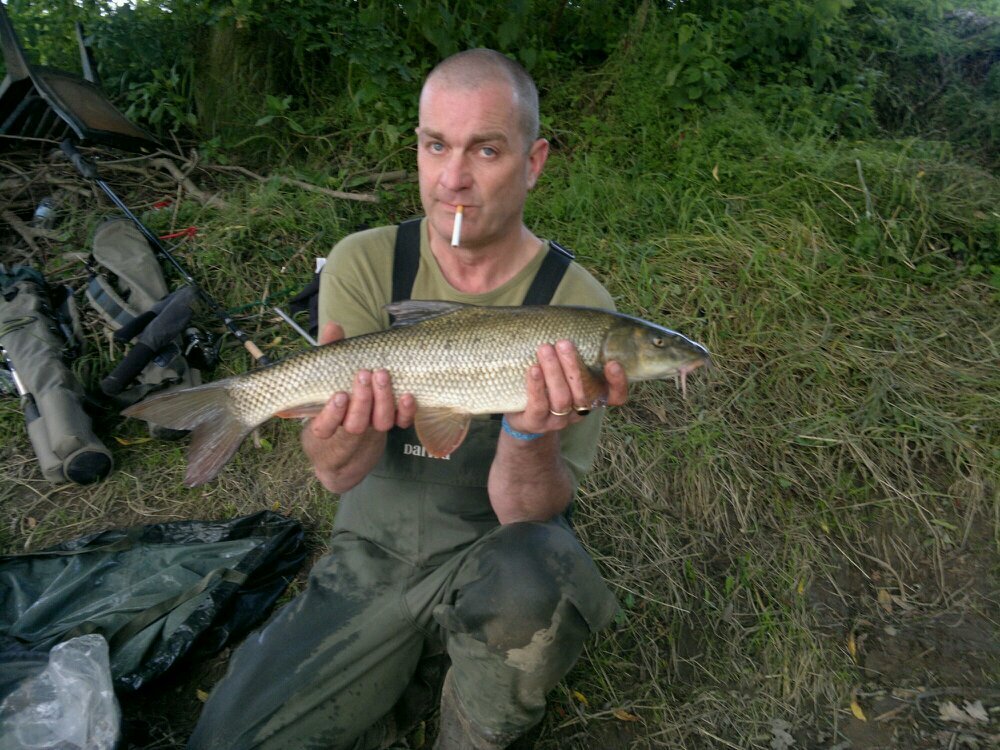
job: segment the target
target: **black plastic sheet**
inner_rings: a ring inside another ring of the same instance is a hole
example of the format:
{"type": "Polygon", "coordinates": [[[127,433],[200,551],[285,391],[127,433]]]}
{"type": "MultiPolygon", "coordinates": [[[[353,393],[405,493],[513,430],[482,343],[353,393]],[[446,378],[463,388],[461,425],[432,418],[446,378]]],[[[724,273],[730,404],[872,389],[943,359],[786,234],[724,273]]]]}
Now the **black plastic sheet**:
{"type": "Polygon", "coordinates": [[[303,532],[299,522],[265,511],[250,516],[222,522],[182,521],[107,531],[73,540],[40,552],[0,557],[0,651],[47,652],[53,645],[86,633],[100,633],[109,642],[112,674],[116,689],[134,692],[184,658],[205,658],[246,633],[263,620],[304,560],[303,532]]]}

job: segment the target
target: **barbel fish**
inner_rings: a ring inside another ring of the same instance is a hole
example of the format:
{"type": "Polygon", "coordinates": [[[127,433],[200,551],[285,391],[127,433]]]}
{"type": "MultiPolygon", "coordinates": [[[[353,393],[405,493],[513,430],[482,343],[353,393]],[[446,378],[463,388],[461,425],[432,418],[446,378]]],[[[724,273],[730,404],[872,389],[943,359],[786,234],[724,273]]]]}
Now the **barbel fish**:
{"type": "Polygon", "coordinates": [[[208,384],[154,396],[123,410],[123,414],[172,428],[191,431],[185,484],[196,486],[214,478],[250,432],[271,417],[303,417],[317,414],[335,391],[350,392],[357,370],[385,368],[390,372],[395,396],[410,392],[416,399],[415,432],[429,455],[440,457],[450,454],[464,441],[472,415],[523,411],[527,404],[525,377],[541,344],[567,339],[576,344],[590,408],[604,403],[607,388],[602,376],[604,363],[614,360],[622,365],[630,381],[676,378],[684,391],[687,374],[710,360],[706,348],[677,332],[641,319],[594,308],[563,306],[484,307],[437,301],[406,301],[385,306],[396,321],[391,329],[345,339],[297,354],[273,364],[208,384]]]}

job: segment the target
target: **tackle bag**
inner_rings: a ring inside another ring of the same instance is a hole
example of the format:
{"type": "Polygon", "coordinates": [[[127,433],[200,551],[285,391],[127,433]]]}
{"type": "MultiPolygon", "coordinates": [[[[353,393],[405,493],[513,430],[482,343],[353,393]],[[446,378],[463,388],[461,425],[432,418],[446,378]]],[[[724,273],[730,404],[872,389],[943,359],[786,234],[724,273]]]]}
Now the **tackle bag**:
{"type": "Polygon", "coordinates": [[[84,634],[101,634],[109,644],[111,672],[116,688],[127,692],[139,689],[183,659],[206,658],[259,625],[298,570],[305,556],[301,523],[268,511],[220,522],[184,521],[110,530],[66,542],[43,551],[0,557],[0,652],[46,652],[56,644],[84,634]]]}
{"type": "MultiPolygon", "coordinates": [[[[0,264],[0,347],[15,379],[25,414],[28,434],[44,478],[54,483],[75,482],[85,484],[103,479],[112,469],[111,453],[93,432],[90,416],[83,409],[84,390],[64,362],[64,355],[74,336],[71,323],[56,313],[45,278],[32,268],[14,266],[10,270],[0,264]]],[[[72,294],[62,300],[65,305],[72,305],[72,294]]]]}

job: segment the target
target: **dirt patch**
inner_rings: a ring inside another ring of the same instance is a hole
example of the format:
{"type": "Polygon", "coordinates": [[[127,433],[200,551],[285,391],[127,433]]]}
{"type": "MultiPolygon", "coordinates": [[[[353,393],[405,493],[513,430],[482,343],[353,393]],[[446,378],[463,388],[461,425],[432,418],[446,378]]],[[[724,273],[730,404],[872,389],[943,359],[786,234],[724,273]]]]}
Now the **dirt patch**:
{"type": "MultiPolygon", "coordinates": [[[[995,550],[986,535],[973,535],[964,548],[938,549],[931,555],[924,529],[910,534],[893,529],[895,547],[911,550],[929,549],[928,555],[902,560],[869,555],[873,569],[846,564],[831,574],[826,584],[817,586],[810,592],[817,612],[826,613],[830,634],[840,634],[854,665],[856,684],[841,710],[833,734],[819,747],[877,750],[893,748],[1000,748],[1000,583],[995,550]]],[[[887,549],[885,544],[873,544],[867,553],[887,549]]]]}

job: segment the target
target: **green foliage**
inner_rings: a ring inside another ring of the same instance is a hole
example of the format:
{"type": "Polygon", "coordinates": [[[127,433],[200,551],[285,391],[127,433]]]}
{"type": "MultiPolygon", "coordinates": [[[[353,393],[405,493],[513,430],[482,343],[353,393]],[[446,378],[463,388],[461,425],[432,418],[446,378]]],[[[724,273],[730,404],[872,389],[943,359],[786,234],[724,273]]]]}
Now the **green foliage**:
{"type": "Polygon", "coordinates": [[[206,3],[202,0],[181,0],[171,3],[171,12],[164,14],[162,6],[140,1],[134,6],[124,6],[109,14],[104,15],[88,28],[94,39],[94,50],[101,73],[102,84],[109,93],[118,95],[128,116],[142,122],[161,135],[173,133],[185,135],[197,132],[198,118],[194,97],[198,67],[197,58],[191,53],[192,47],[205,34],[202,20],[206,3]]]}
{"type": "Polygon", "coordinates": [[[86,0],[78,3],[73,0],[51,0],[41,3],[24,0],[6,0],[5,5],[14,25],[15,30],[30,61],[34,64],[55,67],[74,71],[79,70],[80,61],[75,41],[75,22],[82,22],[87,31],[94,20],[112,11],[112,3],[101,0],[86,0]]]}
{"type": "Polygon", "coordinates": [[[510,0],[492,5],[464,0],[448,3],[426,0],[359,3],[347,2],[235,0],[214,5],[209,25],[209,47],[224,39],[229,54],[221,61],[224,67],[243,60],[235,69],[203,71],[202,79],[220,78],[211,95],[199,96],[217,101],[235,81],[246,93],[226,111],[207,113],[203,123],[214,134],[267,149],[261,158],[273,157],[270,138],[260,139],[245,126],[274,114],[267,96],[294,96],[284,124],[298,123],[300,154],[315,149],[317,137],[332,150],[348,144],[377,159],[386,151],[410,145],[420,81],[436,61],[463,48],[487,46],[509,53],[535,72],[581,59],[602,60],[618,38],[634,3],[611,5],[593,0],[573,4],[560,0],[510,0]]]}
{"type": "Polygon", "coordinates": [[[979,162],[996,167],[1000,164],[1000,99],[997,95],[997,82],[1000,78],[995,53],[1000,46],[1000,8],[996,2],[958,3],[941,0],[880,0],[859,3],[852,15],[851,32],[864,55],[864,66],[879,73],[881,85],[875,88],[875,110],[882,125],[895,132],[946,138],[979,162]]]}
{"type": "Polygon", "coordinates": [[[134,81],[128,84],[125,100],[129,105],[124,114],[131,119],[148,123],[154,130],[176,132],[182,125],[193,129],[197,124],[197,117],[190,106],[191,98],[190,71],[181,71],[176,64],[167,69],[158,67],[150,71],[152,79],[147,81],[134,81]]]}
{"type": "Polygon", "coordinates": [[[652,139],[648,129],[677,131],[686,119],[725,107],[732,95],[747,95],[782,130],[853,137],[870,135],[882,128],[913,134],[935,133],[994,166],[1000,150],[1000,77],[993,59],[1000,40],[995,1],[957,7],[953,0],[774,0],[693,0],[681,3],[515,0],[486,4],[470,0],[338,1],[302,0],[172,0],[115,7],[105,0],[49,0],[29,4],[15,0],[9,6],[26,47],[38,62],[76,69],[72,23],[80,19],[94,39],[104,84],[131,115],[160,133],[193,133],[241,148],[252,161],[298,158],[321,160],[348,147],[372,159],[411,145],[419,82],[437,60],[460,49],[487,45],[517,57],[541,81],[543,90],[601,69],[604,78],[591,94],[594,119],[576,133],[585,142],[597,138],[652,139]],[[607,122],[601,109],[607,97],[636,102],[617,122],[607,122]],[[288,102],[278,113],[274,102],[288,102]]]}

